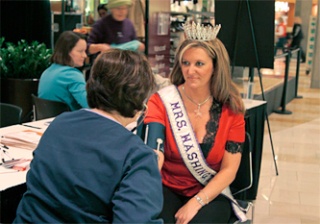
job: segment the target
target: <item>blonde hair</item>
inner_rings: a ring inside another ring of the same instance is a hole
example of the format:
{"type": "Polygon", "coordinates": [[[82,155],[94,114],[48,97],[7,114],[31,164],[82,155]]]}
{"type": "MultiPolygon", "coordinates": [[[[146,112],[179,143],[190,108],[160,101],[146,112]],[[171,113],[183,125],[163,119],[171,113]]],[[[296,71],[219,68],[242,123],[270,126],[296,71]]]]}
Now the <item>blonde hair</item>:
{"type": "Polygon", "coordinates": [[[214,99],[221,103],[225,104],[229,106],[233,112],[238,113],[245,113],[245,108],[241,96],[236,86],[233,82],[231,76],[229,55],[225,47],[221,41],[217,37],[215,40],[207,41],[186,40],[181,43],[177,50],[173,67],[173,69],[170,75],[170,81],[175,85],[180,85],[185,82],[184,78],[182,74],[181,65],[183,55],[185,51],[191,48],[201,48],[205,50],[212,59],[214,71],[211,77],[210,86],[210,91],[214,99]]]}

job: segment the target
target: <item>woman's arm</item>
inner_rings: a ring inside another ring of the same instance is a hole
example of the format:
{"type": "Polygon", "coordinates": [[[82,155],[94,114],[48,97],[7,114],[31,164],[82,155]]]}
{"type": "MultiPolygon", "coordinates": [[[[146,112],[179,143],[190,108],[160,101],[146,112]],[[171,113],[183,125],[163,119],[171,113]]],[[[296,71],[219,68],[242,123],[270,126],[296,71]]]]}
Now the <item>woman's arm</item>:
{"type": "MultiPolygon", "coordinates": [[[[225,151],[222,161],[221,168],[220,170],[201,191],[197,194],[202,200],[204,204],[207,204],[218,196],[224,189],[230,185],[235,178],[238,169],[240,164],[241,158],[241,152],[236,153],[232,153],[225,151]]],[[[188,223],[197,213],[202,207],[195,197],[192,197],[184,206],[179,209],[175,216],[177,220],[177,223],[188,223]]]]}
{"type": "Polygon", "coordinates": [[[89,55],[90,54],[94,54],[100,52],[104,52],[110,49],[111,48],[109,44],[105,44],[101,43],[102,44],[90,44],[88,48],[89,55]]]}
{"type": "Polygon", "coordinates": [[[95,54],[101,52],[108,51],[106,50],[110,49],[110,45],[104,42],[103,34],[106,32],[106,24],[103,23],[103,21],[97,21],[93,26],[91,31],[90,32],[87,42],[88,46],[88,53],[91,54],[95,54]]]}
{"type": "Polygon", "coordinates": [[[153,94],[150,98],[147,104],[148,106],[148,112],[146,116],[144,121],[146,125],[145,142],[148,145],[152,148],[153,148],[155,152],[158,156],[158,166],[160,171],[162,167],[164,162],[164,153],[165,131],[165,120],[166,112],[163,104],[162,103],[158,94],[153,94]],[[160,140],[162,142],[157,142],[160,140]]]}
{"type": "Polygon", "coordinates": [[[89,108],[87,101],[86,83],[83,76],[81,72],[76,71],[75,73],[74,71],[72,77],[74,78],[69,79],[68,90],[73,97],[82,108],[89,108]]]}
{"type": "Polygon", "coordinates": [[[154,150],[158,157],[158,166],[159,170],[161,170],[164,162],[164,153],[156,149],[154,149],[154,150]]]}
{"type": "Polygon", "coordinates": [[[200,197],[205,201],[207,202],[206,196],[207,198],[208,196],[208,202],[209,202],[213,200],[215,198],[227,187],[232,183],[235,178],[240,164],[241,158],[241,154],[240,152],[236,153],[232,153],[227,151],[225,151],[222,162],[220,171],[216,174],[208,184],[199,192],[201,195],[200,197]]]}
{"type": "Polygon", "coordinates": [[[123,176],[118,189],[115,193],[112,201],[114,205],[113,210],[114,213],[113,218],[113,223],[162,223],[162,220],[158,218],[158,217],[163,205],[162,186],[160,173],[157,168],[155,155],[146,147],[142,149],[132,148],[130,155],[128,155],[123,167],[123,176]]]}

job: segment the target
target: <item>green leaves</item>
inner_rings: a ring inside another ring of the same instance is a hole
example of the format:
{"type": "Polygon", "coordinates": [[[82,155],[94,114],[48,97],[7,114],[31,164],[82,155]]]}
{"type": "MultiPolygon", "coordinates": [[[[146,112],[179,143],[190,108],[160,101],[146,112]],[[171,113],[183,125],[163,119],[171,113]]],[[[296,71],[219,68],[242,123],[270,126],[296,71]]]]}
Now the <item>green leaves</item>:
{"type": "Polygon", "coordinates": [[[38,79],[46,68],[50,66],[50,58],[52,54],[52,50],[47,48],[45,44],[34,41],[29,44],[26,40],[21,40],[16,44],[9,42],[4,42],[3,36],[0,40],[0,77],[3,78],[31,79],[38,79]]]}

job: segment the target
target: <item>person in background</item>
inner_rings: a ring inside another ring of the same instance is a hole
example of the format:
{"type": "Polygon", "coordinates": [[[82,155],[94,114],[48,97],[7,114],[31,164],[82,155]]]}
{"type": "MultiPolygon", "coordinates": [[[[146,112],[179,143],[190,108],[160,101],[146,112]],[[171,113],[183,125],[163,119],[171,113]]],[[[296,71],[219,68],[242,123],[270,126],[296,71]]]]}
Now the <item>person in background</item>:
{"type": "Polygon", "coordinates": [[[106,51],[111,48],[118,48],[143,52],[145,48],[144,44],[137,40],[136,33],[135,29],[132,22],[127,18],[129,10],[129,8],[132,4],[131,0],[109,0],[107,5],[109,10],[110,10],[110,14],[106,16],[95,22],[89,35],[88,40],[88,54],[95,54],[106,51]]]}
{"type": "Polygon", "coordinates": [[[287,28],[283,18],[281,17],[279,17],[277,21],[278,22],[276,26],[276,30],[275,34],[277,39],[275,47],[274,55],[276,55],[278,49],[281,49],[283,53],[287,43],[287,32],[286,30],[287,28]]]}
{"type": "Polygon", "coordinates": [[[148,113],[144,119],[145,129],[145,141],[151,148],[155,149],[158,154],[163,186],[164,206],[160,216],[167,223],[227,223],[235,210],[240,221],[245,221],[246,217],[232,197],[228,187],[235,178],[241,159],[242,145],[245,140],[245,122],[244,118],[245,108],[238,90],[231,78],[229,57],[226,49],[221,41],[216,36],[221,26],[216,26],[210,32],[210,38],[205,40],[200,36],[195,36],[191,34],[206,33],[210,26],[202,28],[198,25],[188,25],[184,27],[186,38],[178,48],[170,78],[172,85],[161,89],[150,97],[148,104],[148,113]]]}
{"type": "Polygon", "coordinates": [[[93,66],[91,75],[87,83],[88,101],[90,108],[71,112],[66,112],[56,117],[44,133],[34,153],[34,157],[27,175],[27,190],[19,204],[14,223],[162,223],[162,220],[157,218],[163,205],[161,179],[157,164],[156,154],[136,135],[126,129],[127,124],[134,122],[144,109],[144,103],[151,93],[154,86],[154,78],[149,64],[144,55],[135,52],[112,49],[99,55],[93,66]]]}
{"type": "MultiPolygon", "coordinates": [[[[100,18],[101,18],[107,15],[108,13],[107,4],[99,4],[97,8],[97,12],[98,12],[100,18]]],[[[90,25],[90,26],[94,24],[96,22],[92,15],[90,13],[87,20],[88,25],[90,25]]]]}
{"type": "Polygon", "coordinates": [[[56,101],[63,102],[67,104],[71,110],[77,110],[83,108],[88,108],[87,99],[86,100],[87,94],[85,88],[86,83],[82,72],[76,68],[82,67],[87,56],[86,51],[86,37],[82,34],[71,31],[63,31],[56,42],[53,54],[50,60],[52,62],[51,66],[46,69],[40,77],[38,91],[38,97],[41,98],[56,101]]]}
{"type": "Polygon", "coordinates": [[[97,12],[98,12],[100,18],[101,18],[107,15],[108,11],[107,6],[107,4],[99,4],[97,8],[97,12]]]}
{"type": "Polygon", "coordinates": [[[295,49],[297,48],[301,48],[300,49],[301,62],[304,63],[306,62],[306,56],[304,51],[302,47],[301,46],[301,42],[304,36],[303,33],[301,23],[302,25],[302,21],[300,17],[295,17],[294,20],[294,24],[293,28],[292,35],[291,47],[295,49]]]}

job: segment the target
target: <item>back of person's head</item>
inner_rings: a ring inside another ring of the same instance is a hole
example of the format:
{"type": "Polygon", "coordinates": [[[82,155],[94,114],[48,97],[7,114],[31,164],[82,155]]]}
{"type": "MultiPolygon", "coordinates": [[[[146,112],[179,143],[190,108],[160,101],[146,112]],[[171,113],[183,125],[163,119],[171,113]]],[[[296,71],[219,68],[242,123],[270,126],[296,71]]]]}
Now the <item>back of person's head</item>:
{"type": "Polygon", "coordinates": [[[122,6],[131,6],[132,4],[132,0],[109,0],[108,3],[107,7],[109,8],[107,9],[110,9],[122,6]]]}
{"type": "Polygon", "coordinates": [[[78,41],[82,39],[86,41],[86,36],[80,33],[75,32],[71,31],[63,31],[65,32],[61,33],[57,41],[56,41],[53,54],[50,60],[53,63],[64,65],[74,66],[73,65],[73,63],[72,59],[69,54],[78,42],[78,41]]]}
{"type": "Polygon", "coordinates": [[[97,108],[109,112],[115,111],[126,117],[134,117],[137,112],[143,109],[145,100],[149,97],[155,87],[155,82],[150,65],[146,58],[143,54],[127,50],[111,49],[106,52],[101,54],[96,58],[92,68],[91,73],[86,85],[88,105],[92,108],[97,108]]]}

